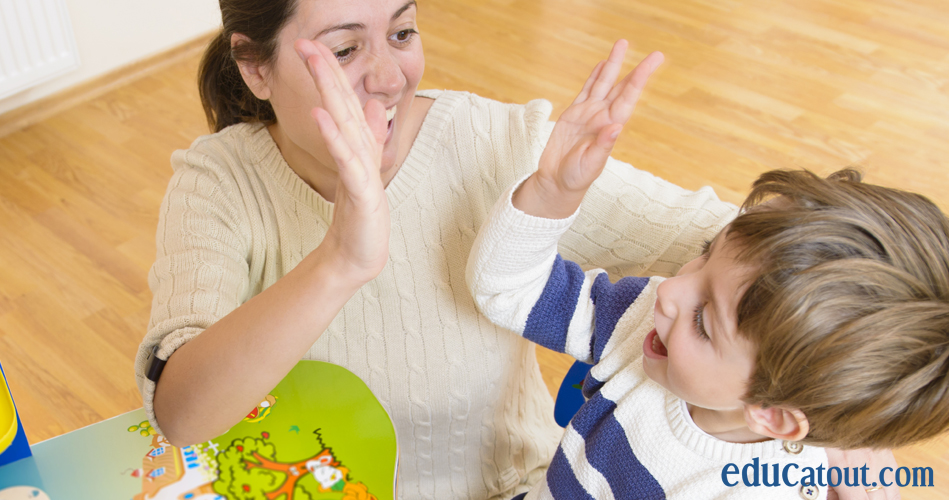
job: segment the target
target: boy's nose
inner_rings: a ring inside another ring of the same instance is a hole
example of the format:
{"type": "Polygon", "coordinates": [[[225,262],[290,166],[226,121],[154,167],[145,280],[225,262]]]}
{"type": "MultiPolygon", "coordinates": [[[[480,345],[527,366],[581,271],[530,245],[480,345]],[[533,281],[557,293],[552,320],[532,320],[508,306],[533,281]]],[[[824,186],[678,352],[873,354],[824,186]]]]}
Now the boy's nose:
{"type": "Polygon", "coordinates": [[[379,95],[392,96],[398,94],[404,86],[406,80],[403,74],[396,58],[386,50],[370,53],[370,58],[365,79],[365,87],[367,92],[371,95],[379,95]]]}
{"type": "Polygon", "coordinates": [[[676,308],[674,299],[675,295],[674,288],[674,283],[671,278],[660,283],[656,290],[657,296],[655,308],[657,313],[669,319],[674,319],[676,316],[676,308]]]}

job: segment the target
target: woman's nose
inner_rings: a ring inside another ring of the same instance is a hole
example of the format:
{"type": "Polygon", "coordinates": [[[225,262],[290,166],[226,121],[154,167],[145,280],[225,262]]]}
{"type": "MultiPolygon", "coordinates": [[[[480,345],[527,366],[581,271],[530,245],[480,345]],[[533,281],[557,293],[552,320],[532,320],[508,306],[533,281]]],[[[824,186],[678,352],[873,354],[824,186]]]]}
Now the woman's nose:
{"type": "Polygon", "coordinates": [[[370,58],[365,79],[365,89],[370,95],[377,94],[391,96],[399,93],[404,86],[406,81],[396,58],[385,49],[371,53],[370,58]]]}

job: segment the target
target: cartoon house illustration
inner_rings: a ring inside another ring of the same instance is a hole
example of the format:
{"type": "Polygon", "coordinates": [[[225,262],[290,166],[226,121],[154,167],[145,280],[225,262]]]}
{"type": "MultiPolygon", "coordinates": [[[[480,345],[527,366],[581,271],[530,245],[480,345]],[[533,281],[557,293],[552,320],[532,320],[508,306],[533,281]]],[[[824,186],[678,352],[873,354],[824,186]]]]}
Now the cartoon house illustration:
{"type": "Polygon", "coordinates": [[[218,498],[211,485],[215,478],[215,474],[206,464],[201,462],[197,450],[191,446],[181,449],[172,445],[159,434],[152,437],[151,449],[143,458],[141,471],[142,485],[142,493],[135,496],[133,500],[196,500],[206,495],[210,498],[218,498]]]}

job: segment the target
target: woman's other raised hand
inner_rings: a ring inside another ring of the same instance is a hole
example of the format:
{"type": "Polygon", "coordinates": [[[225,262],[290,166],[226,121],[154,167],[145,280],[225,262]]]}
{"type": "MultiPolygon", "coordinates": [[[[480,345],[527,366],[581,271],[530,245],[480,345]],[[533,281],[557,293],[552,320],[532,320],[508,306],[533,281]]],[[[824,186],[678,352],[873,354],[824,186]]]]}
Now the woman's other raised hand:
{"type": "Polygon", "coordinates": [[[379,101],[370,98],[363,107],[334,55],[321,43],[304,39],[295,42],[295,48],[306,64],[320,94],[321,105],[313,109],[312,113],[330,153],[336,162],[339,177],[336,188],[334,218],[326,236],[321,244],[339,264],[343,275],[367,283],[381,272],[387,262],[390,225],[387,200],[380,174],[381,157],[386,131],[385,109],[379,101]]]}
{"type": "Polygon", "coordinates": [[[597,64],[576,99],[561,115],[541,156],[538,171],[519,188],[514,197],[514,205],[529,214],[547,218],[565,218],[575,212],[588,188],[601,173],[623,126],[630,117],[649,77],[664,60],[662,53],[653,52],[644,59],[620,82],[616,83],[628,45],[625,40],[619,40],[614,45],[607,60],[597,64]]]}

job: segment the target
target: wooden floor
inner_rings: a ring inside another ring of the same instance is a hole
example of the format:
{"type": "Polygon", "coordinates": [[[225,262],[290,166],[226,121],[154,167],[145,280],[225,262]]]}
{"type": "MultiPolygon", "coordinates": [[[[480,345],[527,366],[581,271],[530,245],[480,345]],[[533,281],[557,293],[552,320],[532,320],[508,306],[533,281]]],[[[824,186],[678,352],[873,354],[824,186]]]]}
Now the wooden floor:
{"type": "MultiPolygon", "coordinates": [[[[668,60],[653,79],[613,155],[688,188],[712,185],[723,199],[739,203],[753,178],[771,168],[802,167],[825,173],[851,164],[865,170],[868,181],[924,193],[949,212],[949,3],[944,0],[595,0],[421,0],[419,21],[428,59],[422,87],[466,90],[503,101],[522,102],[541,97],[554,102],[555,116],[570,102],[589,71],[617,37],[629,38],[634,50],[628,58],[630,66],[649,51],[663,50],[668,60]]],[[[198,55],[193,54],[174,64],[0,139],[0,356],[30,440],[35,443],[141,406],[132,375],[133,357],[146,326],[151,298],[145,277],[153,259],[158,207],[170,173],[169,154],[207,131],[194,84],[198,55]]],[[[901,465],[934,467],[936,488],[904,488],[902,498],[923,500],[949,497],[949,437],[897,451],[901,465]]],[[[570,361],[541,352],[547,383],[553,393],[570,361]]]]}

